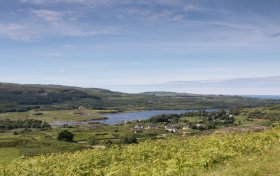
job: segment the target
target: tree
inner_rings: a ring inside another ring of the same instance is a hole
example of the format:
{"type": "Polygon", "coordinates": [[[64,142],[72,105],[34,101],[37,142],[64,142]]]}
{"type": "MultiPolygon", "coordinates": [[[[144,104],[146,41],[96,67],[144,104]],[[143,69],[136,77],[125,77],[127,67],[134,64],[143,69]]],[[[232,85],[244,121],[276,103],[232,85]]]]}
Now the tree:
{"type": "Polygon", "coordinates": [[[73,141],[74,135],[74,134],[67,130],[62,130],[64,131],[59,132],[57,138],[58,140],[63,141],[67,141],[68,142],[73,141]]]}
{"type": "Polygon", "coordinates": [[[89,137],[87,142],[88,142],[89,145],[97,145],[98,143],[98,138],[97,140],[96,136],[93,136],[89,137]]]}
{"type": "Polygon", "coordinates": [[[128,136],[124,138],[124,143],[127,144],[133,144],[138,143],[137,138],[134,136],[128,136]]]}

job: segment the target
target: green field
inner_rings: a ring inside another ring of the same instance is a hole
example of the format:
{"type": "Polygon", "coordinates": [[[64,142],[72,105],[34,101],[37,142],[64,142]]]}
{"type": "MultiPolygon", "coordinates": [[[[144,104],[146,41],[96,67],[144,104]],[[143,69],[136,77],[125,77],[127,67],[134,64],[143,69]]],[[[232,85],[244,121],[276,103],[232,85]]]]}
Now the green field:
{"type": "Polygon", "coordinates": [[[0,120],[3,119],[10,119],[14,120],[23,119],[34,119],[41,120],[49,122],[60,121],[75,121],[94,120],[101,119],[103,116],[99,113],[106,113],[115,112],[111,110],[96,110],[82,109],[80,110],[62,110],[42,111],[35,111],[35,110],[24,112],[18,112],[0,113],[0,120]]]}

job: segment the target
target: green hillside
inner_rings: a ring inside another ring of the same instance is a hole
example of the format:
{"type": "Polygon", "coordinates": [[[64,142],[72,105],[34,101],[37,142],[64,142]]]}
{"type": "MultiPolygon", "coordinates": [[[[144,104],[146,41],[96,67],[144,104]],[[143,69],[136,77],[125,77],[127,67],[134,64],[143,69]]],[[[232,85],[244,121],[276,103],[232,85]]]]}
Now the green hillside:
{"type": "Polygon", "coordinates": [[[280,128],[276,128],[261,132],[246,132],[234,134],[216,134],[208,136],[185,137],[171,138],[163,140],[151,141],[147,141],[139,144],[124,146],[117,146],[106,149],[97,149],[75,152],[76,153],[53,154],[46,156],[40,156],[23,159],[19,159],[6,166],[2,164],[0,171],[1,175],[13,176],[22,175],[59,175],[113,175],[117,176],[144,175],[221,175],[270,175],[279,172],[279,167],[275,167],[271,170],[268,168],[259,167],[263,161],[264,166],[275,161],[274,165],[279,163],[277,151],[279,151],[280,128]],[[228,166],[223,170],[225,164],[228,166]],[[238,165],[238,169],[233,167],[238,165]],[[261,158],[266,160],[257,160],[261,158]],[[240,164],[235,161],[241,162],[240,164]]]}
{"type": "Polygon", "coordinates": [[[105,89],[85,88],[51,85],[26,85],[14,84],[0,83],[0,112],[18,112],[27,111],[33,109],[53,110],[56,109],[74,109],[83,106],[90,109],[104,109],[127,110],[161,109],[184,109],[207,108],[218,108],[241,107],[248,107],[265,106],[280,103],[280,100],[268,100],[248,98],[236,96],[213,96],[189,94],[184,94],[168,92],[153,92],[137,94],[129,94],[117,92],[113,92],[105,89]]]}

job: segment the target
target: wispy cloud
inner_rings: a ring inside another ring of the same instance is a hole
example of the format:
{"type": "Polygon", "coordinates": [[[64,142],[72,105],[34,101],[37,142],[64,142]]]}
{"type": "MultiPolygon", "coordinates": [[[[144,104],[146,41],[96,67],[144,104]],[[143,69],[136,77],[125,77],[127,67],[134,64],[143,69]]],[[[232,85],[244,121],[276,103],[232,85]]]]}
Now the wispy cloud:
{"type": "Polygon", "coordinates": [[[189,93],[206,94],[217,94],[240,95],[280,95],[280,76],[276,76],[272,77],[265,77],[247,78],[243,78],[220,80],[208,80],[186,81],[176,81],[156,84],[134,85],[121,85],[117,86],[115,85],[111,87],[115,90],[121,90],[129,92],[133,92],[156,91],[168,91],[189,93]]]}
{"type": "Polygon", "coordinates": [[[61,12],[56,11],[52,10],[41,9],[39,10],[32,10],[31,13],[37,17],[41,18],[49,22],[53,23],[57,23],[62,21],[63,13],[61,12]]]}
{"type": "Polygon", "coordinates": [[[23,25],[11,23],[7,23],[9,24],[0,24],[0,36],[7,38],[10,38],[14,40],[23,41],[31,41],[35,39],[39,38],[40,34],[40,32],[39,32],[34,29],[27,27],[23,25]]]}
{"type": "Polygon", "coordinates": [[[126,11],[123,12],[121,16],[123,18],[124,16],[131,19],[135,19],[141,21],[148,21],[153,22],[160,21],[164,22],[171,21],[179,21],[183,19],[183,15],[179,14],[177,14],[169,10],[163,10],[157,11],[146,9],[135,8],[131,8],[126,11]]]}
{"type": "Polygon", "coordinates": [[[276,33],[274,33],[267,35],[271,38],[275,38],[280,37],[280,32],[276,33]]]}
{"type": "Polygon", "coordinates": [[[66,43],[63,47],[68,50],[73,50],[77,48],[75,45],[67,44],[66,43]]]}
{"type": "Polygon", "coordinates": [[[7,24],[0,24],[0,37],[4,38],[8,38],[13,40],[18,41],[28,42],[37,41],[43,38],[51,36],[56,36],[81,37],[99,36],[110,35],[118,35],[121,33],[122,29],[121,27],[104,27],[94,28],[78,27],[74,25],[68,24],[60,24],[57,26],[50,26],[46,29],[45,25],[35,24],[19,24],[9,23],[7,24]]]}
{"type": "Polygon", "coordinates": [[[188,4],[186,5],[185,5],[183,9],[185,10],[183,11],[189,12],[199,9],[196,5],[192,4],[188,4]]]}
{"type": "Polygon", "coordinates": [[[46,0],[20,0],[20,2],[25,3],[39,4],[41,4],[47,2],[46,0]]]}
{"type": "MultiPolygon", "coordinates": [[[[0,37],[7,38],[18,41],[22,41],[26,42],[37,41],[38,39],[42,39],[46,37],[64,36],[75,37],[85,37],[105,35],[119,35],[123,29],[121,26],[112,25],[94,25],[84,24],[76,20],[72,20],[73,16],[79,16],[79,12],[70,11],[61,11],[45,9],[29,9],[26,11],[26,15],[30,15],[24,22],[17,21],[13,23],[0,23],[0,37]]],[[[42,2],[38,0],[33,2],[40,3],[42,2]]]]}
{"type": "MultiPolygon", "coordinates": [[[[165,37],[166,36],[177,36],[178,41],[178,35],[182,36],[181,40],[177,42],[181,44],[183,39],[188,41],[188,44],[192,43],[200,45],[206,45],[212,47],[217,43],[227,46],[240,45],[240,47],[247,46],[264,45],[269,38],[276,38],[280,36],[278,33],[269,34],[273,31],[278,31],[280,24],[273,24],[254,12],[249,10],[245,12],[232,6],[216,1],[204,1],[194,0],[190,1],[178,0],[123,0],[121,1],[113,0],[20,0],[21,3],[32,4],[31,16],[29,21],[33,24],[29,28],[23,23],[26,29],[32,31],[35,29],[40,36],[54,37],[59,36],[84,37],[102,35],[118,35],[123,34],[124,39],[129,35],[140,37],[136,35],[150,36],[148,35],[165,37]],[[221,43],[221,39],[228,41],[228,45],[224,42],[221,43]],[[211,38],[210,45],[206,41],[211,38]],[[197,37],[194,41],[195,34],[197,37]]],[[[22,31],[23,35],[26,32],[22,31]]],[[[20,25],[20,23],[14,23],[20,25]]]]}
{"type": "Polygon", "coordinates": [[[36,56],[52,58],[61,58],[64,54],[57,52],[33,52],[32,54],[36,56]]]}
{"type": "Polygon", "coordinates": [[[98,5],[109,4],[115,1],[113,0],[51,0],[53,1],[47,0],[21,0],[22,3],[39,4],[38,5],[46,4],[63,3],[75,3],[89,5],[98,5]]]}

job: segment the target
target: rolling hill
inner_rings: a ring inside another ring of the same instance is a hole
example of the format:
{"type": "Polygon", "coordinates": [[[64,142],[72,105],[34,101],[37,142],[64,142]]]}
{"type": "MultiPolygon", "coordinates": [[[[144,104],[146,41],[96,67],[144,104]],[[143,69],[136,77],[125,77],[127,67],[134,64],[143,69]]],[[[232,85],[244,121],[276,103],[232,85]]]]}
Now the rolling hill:
{"type": "Polygon", "coordinates": [[[26,85],[6,83],[0,83],[0,112],[16,112],[27,111],[33,109],[43,109],[47,110],[60,109],[74,109],[83,106],[92,109],[103,109],[130,110],[162,109],[187,109],[212,108],[250,107],[272,105],[280,102],[280,100],[259,99],[237,96],[209,95],[200,95],[183,93],[165,92],[149,92],[137,94],[130,94],[118,92],[114,92],[106,89],[88,88],[73,87],[56,85],[26,85]]]}

